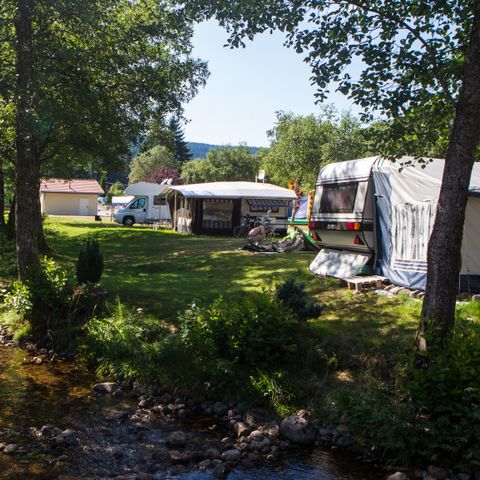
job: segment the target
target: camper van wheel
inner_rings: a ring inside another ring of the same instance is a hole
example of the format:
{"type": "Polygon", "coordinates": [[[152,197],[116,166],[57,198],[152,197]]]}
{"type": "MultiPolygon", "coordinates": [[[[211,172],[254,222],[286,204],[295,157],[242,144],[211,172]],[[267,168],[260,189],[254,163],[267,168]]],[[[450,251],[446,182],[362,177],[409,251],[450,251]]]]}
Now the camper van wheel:
{"type": "Polygon", "coordinates": [[[134,217],[128,216],[123,219],[123,225],[129,227],[133,226],[135,222],[135,221],[134,217]]]}

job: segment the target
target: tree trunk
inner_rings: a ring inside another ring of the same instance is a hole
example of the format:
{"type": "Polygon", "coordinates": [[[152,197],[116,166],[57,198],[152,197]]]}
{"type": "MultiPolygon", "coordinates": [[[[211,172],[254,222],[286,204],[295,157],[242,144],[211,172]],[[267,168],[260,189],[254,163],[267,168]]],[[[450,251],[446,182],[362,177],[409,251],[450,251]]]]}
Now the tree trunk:
{"type": "Polygon", "coordinates": [[[419,335],[420,345],[426,346],[423,336],[427,322],[431,321],[438,330],[440,338],[445,338],[451,331],[454,325],[456,299],[461,262],[461,249],[466,206],[468,198],[468,189],[477,146],[480,139],[480,2],[475,2],[474,19],[468,49],[466,54],[462,85],[453,128],[447,153],[436,217],[428,249],[428,268],[426,290],[422,311],[419,335]]]}
{"type": "Polygon", "coordinates": [[[28,279],[31,275],[40,270],[40,263],[34,217],[36,198],[39,194],[38,165],[36,154],[34,135],[34,112],[32,82],[33,75],[32,66],[32,13],[34,0],[17,0],[17,13],[15,21],[16,49],[16,83],[17,89],[16,112],[16,233],[18,276],[21,281],[28,279]]]}

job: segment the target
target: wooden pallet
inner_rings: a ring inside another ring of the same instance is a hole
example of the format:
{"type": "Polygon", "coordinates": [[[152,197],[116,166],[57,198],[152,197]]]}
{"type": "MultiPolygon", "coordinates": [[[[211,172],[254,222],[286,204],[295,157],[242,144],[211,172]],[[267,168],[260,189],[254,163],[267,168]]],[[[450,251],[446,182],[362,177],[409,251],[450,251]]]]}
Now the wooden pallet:
{"type": "Polygon", "coordinates": [[[356,276],[345,280],[347,283],[349,289],[358,292],[362,292],[365,288],[370,287],[382,288],[383,284],[389,280],[385,277],[377,275],[370,276],[356,276]]]}

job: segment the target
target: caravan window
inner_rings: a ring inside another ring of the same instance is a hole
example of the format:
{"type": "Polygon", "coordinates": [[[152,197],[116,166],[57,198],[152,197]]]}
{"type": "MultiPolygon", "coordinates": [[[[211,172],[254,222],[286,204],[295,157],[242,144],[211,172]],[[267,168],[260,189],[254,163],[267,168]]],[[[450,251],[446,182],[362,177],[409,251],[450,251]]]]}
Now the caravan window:
{"type": "Polygon", "coordinates": [[[352,213],[354,210],[355,201],[359,182],[350,182],[352,183],[332,184],[324,184],[322,187],[322,194],[321,196],[319,212],[324,213],[352,213]]]}

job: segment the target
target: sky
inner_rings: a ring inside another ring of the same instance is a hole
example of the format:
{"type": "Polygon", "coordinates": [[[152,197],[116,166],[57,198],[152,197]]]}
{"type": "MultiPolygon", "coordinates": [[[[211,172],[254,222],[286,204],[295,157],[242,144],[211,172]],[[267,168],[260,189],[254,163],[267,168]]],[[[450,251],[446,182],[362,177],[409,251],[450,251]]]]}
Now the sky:
{"type": "MultiPolygon", "coordinates": [[[[251,146],[269,146],[267,131],[275,124],[275,111],[282,111],[305,115],[321,113],[321,109],[315,102],[315,88],[310,85],[310,69],[301,56],[283,45],[283,37],[281,33],[259,35],[243,49],[230,49],[224,46],[228,37],[227,33],[212,20],[196,26],[193,41],[194,55],[208,62],[210,74],[207,84],[190,103],[185,106],[185,117],[189,120],[185,127],[185,137],[187,141],[199,142],[223,145],[245,143],[251,146]]],[[[358,108],[342,95],[338,93],[331,93],[326,103],[334,104],[339,112],[349,110],[358,114],[358,108]]]]}

